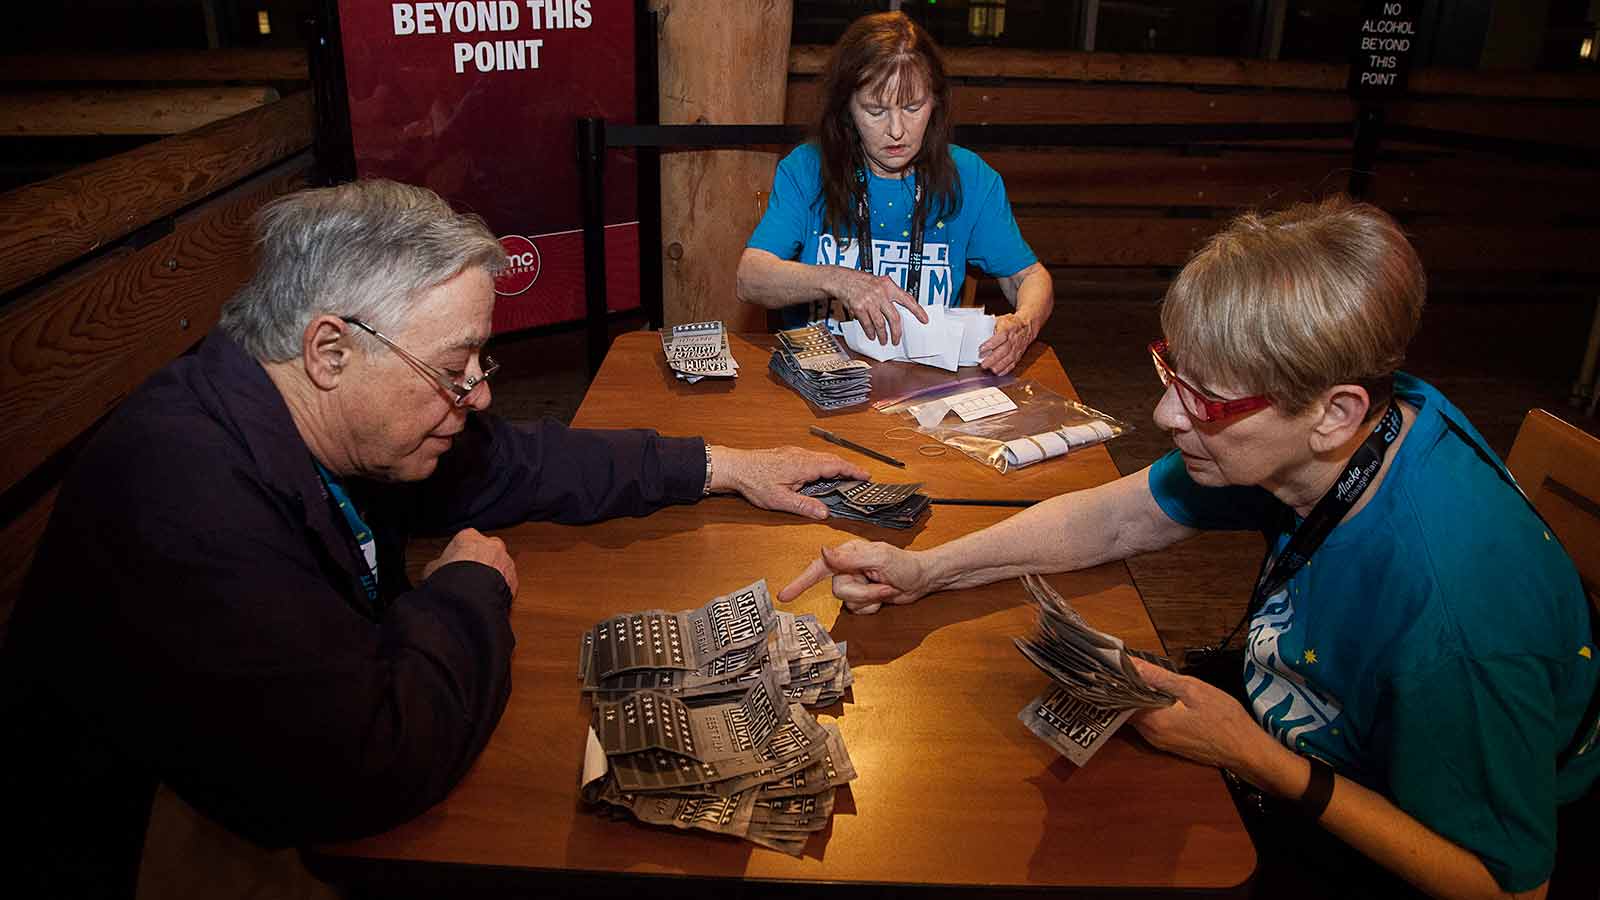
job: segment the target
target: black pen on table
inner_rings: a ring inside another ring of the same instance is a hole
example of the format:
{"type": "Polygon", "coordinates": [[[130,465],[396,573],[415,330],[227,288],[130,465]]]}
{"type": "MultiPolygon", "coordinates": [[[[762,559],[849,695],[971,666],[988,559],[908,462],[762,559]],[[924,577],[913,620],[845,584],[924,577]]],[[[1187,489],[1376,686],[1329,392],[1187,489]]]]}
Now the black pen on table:
{"type": "Polygon", "coordinates": [[[897,459],[839,436],[827,430],[814,425],[809,427],[811,433],[831,443],[848,448],[899,468],[905,468],[905,463],[897,459]]]}

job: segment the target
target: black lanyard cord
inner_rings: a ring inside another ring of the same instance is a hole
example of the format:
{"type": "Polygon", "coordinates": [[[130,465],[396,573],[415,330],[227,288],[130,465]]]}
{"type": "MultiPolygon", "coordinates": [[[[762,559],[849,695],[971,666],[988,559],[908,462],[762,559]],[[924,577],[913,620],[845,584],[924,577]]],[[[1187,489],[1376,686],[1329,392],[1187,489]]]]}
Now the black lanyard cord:
{"type": "Polygon", "coordinates": [[[1203,652],[1218,653],[1225,649],[1243,627],[1259,610],[1266,600],[1284,587],[1309,561],[1312,555],[1355,505],[1371,484],[1391,447],[1398,439],[1403,421],[1398,405],[1391,399],[1385,413],[1369,436],[1351,457],[1344,470],[1295,531],[1282,551],[1274,556],[1269,548],[1261,566],[1249,606],[1241,619],[1216,647],[1204,648],[1203,652]]]}
{"type": "MultiPolygon", "coordinates": [[[[920,289],[925,223],[925,179],[914,169],[910,176],[915,180],[908,266],[905,290],[920,303],[920,289]]],[[[860,244],[857,268],[870,274],[874,272],[873,257],[873,245],[867,168],[863,166],[857,169],[856,219],[855,223],[856,237],[860,244]]]]}

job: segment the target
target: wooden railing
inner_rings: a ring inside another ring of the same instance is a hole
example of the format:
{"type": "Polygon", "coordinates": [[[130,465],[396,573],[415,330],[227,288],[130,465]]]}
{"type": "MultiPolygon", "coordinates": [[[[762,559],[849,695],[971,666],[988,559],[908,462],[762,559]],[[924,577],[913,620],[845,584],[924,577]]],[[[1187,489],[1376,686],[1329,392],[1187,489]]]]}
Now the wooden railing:
{"type": "MultiPolygon", "coordinates": [[[[1172,267],[1181,265],[1196,246],[1242,209],[1271,209],[1345,190],[1350,181],[1353,148],[1350,139],[1191,147],[984,148],[982,153],[1004,178],[1024,235],[1044,262],[1054,267],[1172,267]]],[[[1345,66],[1171,56],[952,48],[947,54],[956,123],[1107,124],[1354,123],[1360,108],[1345,93],[1345,66]]],[[[1499,152],[1384,140],[1367,197],[1397,216],[1413,237],[1431,273],[1547,274],[1591,280],[1600,270],[1600,169],[1521,159],[1499,152]]],[[[1413,72],[1408,98],[1386,104],[1385,127],[1416,127],[1485,137],[1594,147],[1600,157],[1600,77],[1423,69],[1413,72]]],[[[821,66],[828,48],[792,47],[785,121],[808,123],[818,108],[821,66]]]]}
{"type": "Polygon", "coordinates": [[[43,529],[60,479],[80,443],[126,394],[156,370],[194,345],[216,322],[221,305],[249,275],[253,235],[248,222],[260,205],[306,184],[311,164],[312,112],[308,94],[300,93],[192,132],[165,139],[0,196],[0,375],[0,543],[0,623],[4,622],[43,529]]]}
{"type": "Polygon", "coordinates": [[[298,49],[231,49],[227,50],[171,50],[112,54],[76,53],[17,54],[0,57],[0,82],[17,83],[197,82],[212,84],[228,82],[306,82],[309,78],[305,51],[298,49]]]}

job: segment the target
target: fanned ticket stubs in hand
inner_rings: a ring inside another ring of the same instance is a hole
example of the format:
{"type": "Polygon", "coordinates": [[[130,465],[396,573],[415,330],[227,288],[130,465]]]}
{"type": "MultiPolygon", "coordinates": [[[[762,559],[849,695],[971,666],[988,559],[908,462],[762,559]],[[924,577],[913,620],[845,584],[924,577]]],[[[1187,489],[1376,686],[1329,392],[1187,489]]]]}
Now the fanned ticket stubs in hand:
{"type": "Polygon", "coordinates": [[[1041,577],[1030,575],[1020,579],[1038,610],[1037,631],[1032,637],[1012,639],[1022,653],[1053,680],[1053,685],[1019,712],[1019,718],[1031,731],[1077,765],[1083,765],[1136,710],[1169,706],[1175,701],[1168,693],[1148,687],[1128,657],[1134,655],[1173,670],[1170,660],[1126,647],[1118,637],[1096,630],[1041,577]]]}
{"type": "Polygon", "coordinates": [[[720,321],[710,321],[673,326],[660,332],[664,355],[677,378],[692,384],[706,377],[732,378],[737,376],[738,364],[732,355],[726,336],[724,324],[720,321]]]}
{"type": "Polygon", "coordinates": [[[578,664],[585,692],[595,699],[580,777],[584,799],[625,813],[642,822],[735,835],[763,846],[799,856],[812,833],[825,828],[833,810],[835,790],[856,776],[837,727],[817,721],[805,706],[836,703],[852,682],[844,644],[834,642],[814,616],[772,612],[764,580],[679,614],[648,612],[616,616],[596,625],[585,635],[578,664]],[[713,636],[699,646],[726,647],[700,669],[633,667],[640,652],[658,659],[689,661],[689,651],[673,657],[670,621],[677,621],[679,638],[701,622],[713,636]],[[606,643],[627,635],[629,663],[619,665],[606,643]],[[658,653],[650,636],[663,635],[658,653]],[[602,666],[615,673],[602,678],[602,666]]]}

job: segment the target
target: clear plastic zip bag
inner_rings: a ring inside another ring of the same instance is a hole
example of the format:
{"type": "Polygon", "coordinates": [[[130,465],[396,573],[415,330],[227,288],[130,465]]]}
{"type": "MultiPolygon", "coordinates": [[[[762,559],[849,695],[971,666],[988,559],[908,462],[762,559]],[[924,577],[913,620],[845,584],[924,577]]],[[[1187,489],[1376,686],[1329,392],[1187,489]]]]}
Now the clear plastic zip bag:
{"type": "Polygon", "coordinates": [[[1107,441],[1130,430],[1134,427],[1114,417],[1060,395],[1035,381],[990,378],[964,379],[935,388],[927,388],[873,405],[881,412],[906,419],[908,426],[1004,473],[1107,441]]]}

